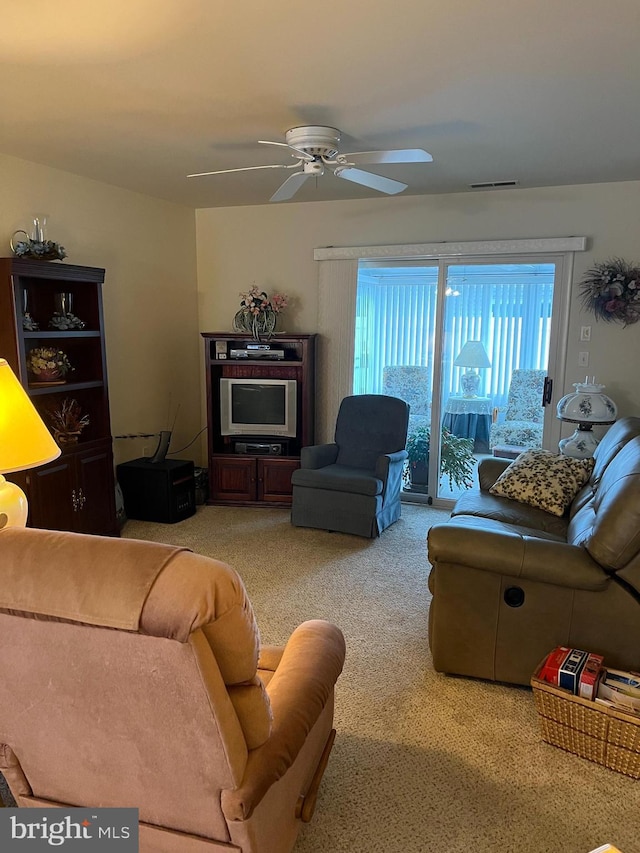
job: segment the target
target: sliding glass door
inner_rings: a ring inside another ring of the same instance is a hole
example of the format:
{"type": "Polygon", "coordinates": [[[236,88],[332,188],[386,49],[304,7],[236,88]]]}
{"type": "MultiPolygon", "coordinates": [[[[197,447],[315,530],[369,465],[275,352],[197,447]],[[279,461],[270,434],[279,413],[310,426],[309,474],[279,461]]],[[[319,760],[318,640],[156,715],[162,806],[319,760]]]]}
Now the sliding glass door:
{"type": "Polygon", "coordinates": [[[498,263],[484,259],[426,261],[360,262],[356,303],[353,393],[383,393],[404,398],[411,406],[408,448],[410,460],[405,479],[406,496],[426,495],[428,499],[453,499],[476,481],[477,462],[486,454],[511,458],[528,447],[543,446],[550,416],[545,417],[544,399],[550,400],[558,311],[557,288],[560,259],[519,259],[498,263]]]}

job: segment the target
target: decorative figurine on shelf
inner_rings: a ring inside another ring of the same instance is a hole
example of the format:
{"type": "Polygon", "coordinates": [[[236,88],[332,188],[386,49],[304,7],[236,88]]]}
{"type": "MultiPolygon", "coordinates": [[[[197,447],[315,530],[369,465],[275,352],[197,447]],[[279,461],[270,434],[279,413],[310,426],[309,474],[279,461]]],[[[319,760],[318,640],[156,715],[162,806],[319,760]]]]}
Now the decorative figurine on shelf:
{"type": "Polygon", "coordinates": [[[284,294],[274,294],[271,298],[265,291],[261,291],[254,285],[248,293],[240,293],[241,299],[241,308],[234,317],[233,325],[234,331],[242,332],[251,334],[257,341],[263,336],[268,339],[274,334],[278,315],[288,307],[288,297],[284,294]]]}
{"type": "Polygon", "coordinates": [[[66,375],[74,369],[71,365],[67,356],[63,351],[53,347],[36,347],[27,353],[27,369],[30,375],[29,384],[33,386],[48,384],[64,384],[66,375]]]}
{"type": "Polygon", "coordinates": [[[32,317],[29,311],[28,298],[28,292],[25,288],[23,291],[23,307],[22,322],[23,330],[28,331],[39,331],[39,325],[32,317]]]}
{"type": "Polygon", "coordinates": [[[10,243],[11,251],[18,257],[22,257],[41,260],[61,260],[68,256],[64,247],[53,241],[46,239],[46,217],[34,217],[32,235],[28,235],[26,231],[20,229],[13,233],[10,243]],[[18,235],[24,235],[24,239],[17,239],[18,235]]]}
{"type": "Polygon", "coordinates": [[[51,408],[45,409],[44,413],[49,423],[56,441],[61,447],[77,443],[83,429],[91,423],[88,415],[83,415],[81,407],[75,399],[65,398],[59,408],[51,408]]]}
{"type": "Polygon", "coordinates": [[[55,293],[55,310],[53,315],[49,322],[49,328],[62,331],[71,330],[81,330],[85,328],[85,323],[79,318],[72,313],[73,297],[73,293],[55,293]]]}

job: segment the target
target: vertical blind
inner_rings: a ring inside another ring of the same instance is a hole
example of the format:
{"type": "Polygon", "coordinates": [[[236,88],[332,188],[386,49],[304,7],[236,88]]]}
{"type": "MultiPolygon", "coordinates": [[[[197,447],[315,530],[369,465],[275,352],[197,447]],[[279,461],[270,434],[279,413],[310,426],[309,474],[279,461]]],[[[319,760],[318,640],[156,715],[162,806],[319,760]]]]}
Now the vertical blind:
{"type": "MultiPolygon", "coordinates": [[[[555,272],[555,264],[450,264],[447,268],[443,327],[442,399],[456,393],[461,369],[453,366],[453,362],[467,340],[482,340],[492,366],[482,371],[484,393],[492,398],[495,406],[505,406],[512,370],[525,368],[547,369],[555,272]]],[[[356,303],[354,369],[354,393],[382,393],[383,368],[390,365],[412,365],[433,367],[433,355],[436,330],[437,266],[398,266],[377,269],[364,266],[359,270],[356,303]]]]}

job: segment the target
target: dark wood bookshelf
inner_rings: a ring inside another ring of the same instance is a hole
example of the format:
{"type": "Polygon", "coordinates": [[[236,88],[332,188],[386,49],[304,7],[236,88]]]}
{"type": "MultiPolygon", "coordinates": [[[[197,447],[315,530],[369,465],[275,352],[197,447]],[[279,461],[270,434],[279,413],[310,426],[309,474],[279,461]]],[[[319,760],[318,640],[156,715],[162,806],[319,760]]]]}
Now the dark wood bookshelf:
{"type": "Polygon", "coordinates": [[[75,399],[90,422],[82,432],[77,443],[61,446],[62,456],[47,465],[7,476],[25,489],[29,503],[29,526],[119,536],[115,505],[115,490],[102,299],[102,287],[105,277],[105,269],[56,262],[4,257],[0,261],[0,355],[8,361],[38,411],[49,426],[48,411],[59,406],[67,399],[75,399]],[[27,368],[28,352],[39,346],[56,347],[66,354],[74,369],[63,384],[36,385],[27,368]],[[73,298],[73,313],[86,324],[82,330],[55,330],[47,327],[54,313],[57,293],[70,293],[73,298]],[[31,317],[40,326],[36,331],[23,328],[25,305],[31,317]]]}

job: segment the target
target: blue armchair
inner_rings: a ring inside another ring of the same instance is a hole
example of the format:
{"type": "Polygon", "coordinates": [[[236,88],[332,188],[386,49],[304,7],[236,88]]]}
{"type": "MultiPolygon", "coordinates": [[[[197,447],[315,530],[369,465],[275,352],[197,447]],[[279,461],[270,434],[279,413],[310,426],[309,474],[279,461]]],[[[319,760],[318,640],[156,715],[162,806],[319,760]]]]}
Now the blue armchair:
{"type": "Polygon", "coordinates": [[[406,446],[409,412],[409,405],[402,400],[384,395],[355,395],[343,399],[337,417],[334,443],[301,448],[301,467],[292,474],[293,493],[291,519],[293,525],[350,533],[370,538],[375,537],[401,516],[400,496],[404,464],[407,457],[406,446]]]}

